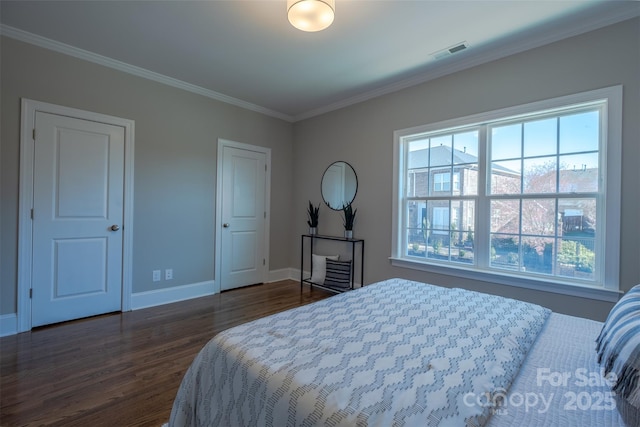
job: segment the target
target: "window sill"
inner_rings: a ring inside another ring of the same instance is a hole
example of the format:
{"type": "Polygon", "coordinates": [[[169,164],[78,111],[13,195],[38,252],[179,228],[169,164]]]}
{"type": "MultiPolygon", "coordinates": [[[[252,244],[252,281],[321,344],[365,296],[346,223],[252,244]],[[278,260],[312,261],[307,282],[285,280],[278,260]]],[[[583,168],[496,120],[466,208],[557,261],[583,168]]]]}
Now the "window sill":
{"type": "Polygon", "coordinates": [[[471,279],[480,281],[541,291],[578,297],[610,302],[617,302],[623,292],[617,290],[579,285],[574,283],[554,282],[527,277],[523,277],[505,273],[490,272],[460,267],[453,267],[445,266],[399,258],[390,257],[391,264],[396,267],[407,268],[460,278],[471,279]]]}

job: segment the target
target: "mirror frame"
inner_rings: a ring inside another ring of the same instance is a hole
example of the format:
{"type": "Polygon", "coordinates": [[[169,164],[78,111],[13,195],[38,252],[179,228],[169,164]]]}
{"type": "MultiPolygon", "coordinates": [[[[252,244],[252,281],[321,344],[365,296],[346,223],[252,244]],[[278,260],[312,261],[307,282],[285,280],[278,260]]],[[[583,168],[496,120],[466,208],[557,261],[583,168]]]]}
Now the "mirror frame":
{"type": "MultiPolygon", "coordinates": [[[[353,174],[353,176],[355,183],[353,190],[353,194],[349,201],[347,205],[351,205],[355,199],[358,189],[358,178],[355,170],[352,165],[347,162],[343,161],[334,161],[326,168],[322,176],[320,188],[321,192],[322,198],[326,206],[333,210],[338,211],[342,211],[342,206],[338,207],[333,207],[327,199],[331,199],[325,192],[324,184],[325,182],[325,177],[327,177],[327,172],[333,167],[338,164],[344,164],[347,171],[346,166],[350,169],[353,174]]],[[[343,192],[344,190],[344,182],[343,184],[343,192]]],[[[347,197],[344,198],[347,199],[347,197]]]]}

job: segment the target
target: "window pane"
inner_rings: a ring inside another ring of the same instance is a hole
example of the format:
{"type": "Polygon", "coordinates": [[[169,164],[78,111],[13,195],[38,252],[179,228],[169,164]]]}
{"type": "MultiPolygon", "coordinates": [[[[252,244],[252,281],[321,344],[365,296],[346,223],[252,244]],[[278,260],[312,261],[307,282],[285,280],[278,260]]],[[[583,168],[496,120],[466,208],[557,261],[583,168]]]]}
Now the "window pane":
{"type": "Polygon", "coordinates": [[[452,201],[451,204],[450,227],[450,246],[458,246],[463,243],[464,235],[461,231],[465,229],[464,224],[462,224],[463,212],[464,207],[462,201],[452,201]]]}
{"type": "Polygon", "coordinates": [[[407,197],[423,197],[428,195],[429,185],[428,181],[429,175],[428,164],[429,148],[429,138],[421,138],[419,139],[414,139],[409,142],[407,165],[407,197]]]}
{"type": "Polygon", "coordinates": [[[528,122],[524,124],[524,157],[552,155],[557,153],[557,118],[552,118],[528,122]]]}
{"type": "Polygon", "coordinates": [[[407,173],[405,181],[406,183],[406,194],[404,194],[408,197],[414,197],[415,195],[415,172],[410,170],[407,173]]]}
{"type": "Polygon", "coordinates": [[[522,264],[523,262],[522,270],[529,272],[541,274],[552,274],[554,262],[553,258],[554,248],[554,243],[555,239],[551,238],[533,237],[522,237],[522,264]]]}
{"type": "Polygon", "coordinates": [[[472,246],[458,246],[451,249],[451,253],[452,261],[468,264],[474,264],[475,260],[474,259],[474,252],[472,246]]]}
{"type": "Polygon", "coordinates": [[[457,177],[459,187],[456,191],[456,188],[454,184],[454,194],[465,195],[478,195],[478,163],[474,164],[465,165],[464,167],[458,168],[455,174],[454,181],[457,177]]]}
{"type": "Polygon", "coordinates": [[[547,157],[524,160],[524,188],[523,193],[556,193],[556,175],[557,161],[555,156],[553,157],[547,157]]]}
{"type": "Polygon", "coordinates": [[[407,230],[407,241],[408,243],[406,255],[414,257],[426,258],[426,240],[424,237],[423,233],[417,230],[407,230]]]}
{"type": "Polygon", "coordinates": [[[470,132],[465,132],[453,135],[454,145],[454,150],[453,163],[460,166],[454,167],[453,172],[452,194],[457,195],[478,195],[478,182],[477,177],[478,163],[478,146],[479,130],[474,130],[470,132]]]}
{"type": "Polygon", "coordinates": [[[520,200],[493,200],[491,203],[491,225],[490,229],[492,233],[519,233],[520,225],[520,200]]]}
{"type": "Polygon", "coordinates": [[[434,232],[430,237],[429,246],[428,250],[427,257],[431,259],[441,260],[449,260],[450,250],[448,244],[448,238],[446,234],[438,234],[434,232]]]}
{"type": "Polygon", "coordinates": [[[490,266],[496,268],[512,270],[519,270],[519,236],[499,234],[491,234],[491,247],[490,266]]]}
{"type": "Polygon", "coordinates": [[[562,238],[557,257],[557,275],[589,280],[595,279],[595,236],[597,228],[596,209],[596,198],[585,198],[583,199],[558,199],[558,207],[562,222],[560,231],[562,238]]]}
{"type": "Polygon", "coordinates": [[[412,201],[407,202],[407,228],[416,229],[421,229],[424,227],[423,222],[425,218],[426,212],[426,202],[422,201],[412,201]]]}
{"type": "Polygon", "coordinates": [[[533,199],[522,201],[522,234],[545,235],[555,235],[556,231],[556,224],[555,199],[533,199]]]}
{"type": "Polygon", "coordinates": [[[460,213],[459,217],[460,221],[460,230],[465,233],[463,237],[465,245],[473,246],[474,242],[474,236],[476,217],[476,205],[475,201],[460,201],[460,213]]]}
{"type": "Polygon", "coordinates": [[[428,195],[429,185],[428,178],[429,180],[429,174],[428,169],[415,169],[409,171],[407,178],[407,197],[424,197],[428,195]]]}
{"type": "Polygon", "coordinates": [[[447,235],[449,231],[449,201],[445,200],[443,201],[428,201],[428,215],[427,228],[433,231],[434,234],[447,235]]]}
{"type": "Polygon", "coordinates": [[[459,164],[476,163],[478,159],[478,130],[453,135],[454,141],[454,146],[453,144],[454,151],[453,164],[459,164]]]}
{"type": "Polygon", "coordinates": [[[475,206],[475,201],[460,200],[451,202],[451,214],[449,242],[451,250],[451,257],[452,261],[461,262],[469,264],[474,264],[474,248],[475,206]]]}
{"type": "Polygon", "coordinates": [[[591,280],[595,279],[595,262],[594,239],[563,239],[560,243],[560,247],[558,255],[558,263],[557,274],[561,276],[591,280]]]}
{"type": "Polygon", "coordinates": [[[519,161],[513,161],[493,162],[491,172],[491,194],[519,194],[521,191],[521,162],[519,161]]]}
{"type": "Polygon", "coordinates": [[[429,165],[430,167],[439,166],[452,165],[452,135],[447,135],[431,138],[429,158],[430,156],[429,165]]]}
{"type": "Polygon", "coordinates": [[[590,151],[597,151],[599,148],[599,136],[600,132],[599,123],[599,111],[590,111],[592,112],[581,113],[560,117],[560,153],[568,153],[590,151]]]}
{"type": "Polygon", "coordinates": [[[599,174],[598,161],[599,157],[598,153],[592,153],[590,154],[560,156],[560,176],[559,191],[565,193],[588,192],[598,192],[598,172],[599,174]]]}
{"type": "Polygon", "coordinates": [[[496,160],[520,158],[522,153],[521,149],[522,125],[520,124],[512,124],[514,125],[501,126],[495,127],[491,129],[491,160],[496,160]]]}
{"type": "Polygon", "coordinates": [[[426,237],[427,233],[426,228],[426,201],[409,201],[407,204],[407,254],[411,256],[425,256],[426,244],[426,237]]]}
{"type": "Polygon", "coordinates": [[[597,225],[596,210],[596,198],[587,198],[583,199],[558,199],[558,209],[561,219],[561,235],[565,237],[569,236],[577,238],[584,237],[592,238],[595,234],[597,225]]]}

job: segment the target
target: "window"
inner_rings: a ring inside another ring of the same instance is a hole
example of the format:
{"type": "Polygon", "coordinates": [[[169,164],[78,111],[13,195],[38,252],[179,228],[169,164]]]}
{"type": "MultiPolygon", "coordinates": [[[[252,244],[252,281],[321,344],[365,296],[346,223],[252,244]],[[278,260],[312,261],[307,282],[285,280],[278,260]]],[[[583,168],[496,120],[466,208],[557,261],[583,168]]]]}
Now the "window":
{"type": "Polygon", "coordinates": [[[450,191],[450,182],[451,178],[450,173],[436,173],[434,176],[434,191],[439,192],[446,192],[450,191]]]}
{"type": "MultiPolygon", "coordinates": [[[[446,172],[444,173],[436,173],[434,176],[434,192],[449,192],[451,189],[451,172],[446,172]]],[[[456,192],[460,191],[460,173],[453,173],[453,190],[456,192]]],[[[412,170],[410,173],[414,173],[412,170]]]]}
{"type": "Polygon", "coordinates": [[[394,187],[394,235],[392,259],[396,265],[479,278],[467,272],[483,273],[482,279],[531,287],[575,285],[585,288],[617,290],[619,240],[621,96],[621,87],[615,87],[395,132],[396,166],[397,174],[394,187]]]}

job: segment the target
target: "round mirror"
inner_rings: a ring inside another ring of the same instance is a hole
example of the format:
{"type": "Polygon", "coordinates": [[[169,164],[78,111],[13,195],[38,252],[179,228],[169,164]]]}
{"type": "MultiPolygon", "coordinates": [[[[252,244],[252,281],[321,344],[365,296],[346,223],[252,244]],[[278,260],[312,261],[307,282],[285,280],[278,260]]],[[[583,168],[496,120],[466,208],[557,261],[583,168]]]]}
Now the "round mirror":
{"type": "Polygon", "coordinates": [[[331,164],[326,170],[323,175],[321,183],[321,190],[324,201],[328,207],[334,210],[342,210],[343,206],[350,205],[355,198],[358,186],[357,177],[354,170],[350,164],[342,161],[338,161],[331,164]]]}

